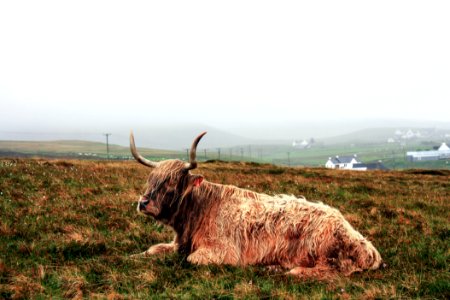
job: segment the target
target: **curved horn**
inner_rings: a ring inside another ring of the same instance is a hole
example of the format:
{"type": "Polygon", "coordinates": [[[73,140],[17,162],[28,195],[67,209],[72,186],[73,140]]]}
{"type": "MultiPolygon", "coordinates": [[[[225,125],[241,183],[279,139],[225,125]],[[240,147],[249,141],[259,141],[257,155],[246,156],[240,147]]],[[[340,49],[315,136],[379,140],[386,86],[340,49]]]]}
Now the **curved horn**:
{"type": "Polygon", "coordinates": [[[186,163],[186,170],[191,170],[196,168],[197,167],[196,154],[197,145],[201,139],[207,132],[204,132],[197,136],[192,145],[190,150],[190,154],[189,163],[186,163]]]}
{"type": "Polygon", "coordinates": [[[151,168],[157,167],[158,163],[151,161],[145,158],[138,153],[136,148],[134,138],[132,130],[130,133],[130,149],[133,156],[138,162],[148,167],[152,167],[151,168]]]}

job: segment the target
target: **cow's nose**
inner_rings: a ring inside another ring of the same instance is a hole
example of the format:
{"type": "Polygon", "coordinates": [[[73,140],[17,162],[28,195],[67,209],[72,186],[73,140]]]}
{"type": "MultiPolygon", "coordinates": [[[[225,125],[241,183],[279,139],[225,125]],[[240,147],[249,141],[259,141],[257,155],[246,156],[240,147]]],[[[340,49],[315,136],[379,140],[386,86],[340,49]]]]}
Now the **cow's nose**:
{"type": "Polygon", "coordinates": [[[141,201],[140,203],[139,201],[139,210],[145,210],[146,206],[146,204],[149,202],[145,201],[141,201]]]}
{"type": "Polygon", "coordinates": [[[149,204],[150,200],[146,198],[142,197],[141,197],[139,201],[139,210],[145,210],[146,206],[149,204]]]}

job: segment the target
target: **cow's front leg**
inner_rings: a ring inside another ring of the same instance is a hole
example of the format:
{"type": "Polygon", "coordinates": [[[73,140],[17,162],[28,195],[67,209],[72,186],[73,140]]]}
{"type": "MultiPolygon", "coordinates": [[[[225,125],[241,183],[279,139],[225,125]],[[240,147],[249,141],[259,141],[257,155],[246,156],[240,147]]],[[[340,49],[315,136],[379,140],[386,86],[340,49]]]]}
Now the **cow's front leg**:
{"type": "Polygon", "coordinates": [[[215,251],[215,249],[207,248],[199,248],[187,257],[187,261],[193,264],[198,264],[202,265],[211,264],[221,264],[223,261],[223,255],[219,251],[215,251]]]}
{"type": "Polygon", "coordinates": [[[187,261],[193,264],[207,265],[208,264],[225,264],[238,265],[237,255],[232,255],[226,251],[223,250],[224,247],[208,248],[210,247],[201,247],[192,253],[187,257],[187,261]]]}
{"type": "Polygon", "coordinates": [[[178,248],[178,244],[174,241],[170,243],[162,243],[151,246],[149,249],[141,253],[132,255],[131,257],[145,257],[159,254],[163,253],[164,254],[169,253],[176,252],[178,248]]]}

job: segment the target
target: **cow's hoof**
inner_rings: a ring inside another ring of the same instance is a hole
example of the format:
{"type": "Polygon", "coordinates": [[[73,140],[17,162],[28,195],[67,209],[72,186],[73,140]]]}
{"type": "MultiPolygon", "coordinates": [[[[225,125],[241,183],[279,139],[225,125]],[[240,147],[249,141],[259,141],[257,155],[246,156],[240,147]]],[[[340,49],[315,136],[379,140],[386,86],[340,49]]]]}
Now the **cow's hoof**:
{"type": "Polygon", "coordinates": [[[142,258],[146,256],[146,252],[141,252],[143,253],[133,254],[128,257],[135,259],[137,259],[142,258]]]}
{"type": "Polygon", "coordinates": [[[276,273],[280,273],[284,271],[283,267],[282,267],[279,265],[268,265],[270,266],[266,266],[266,268],[269,272],[276,273]]]}

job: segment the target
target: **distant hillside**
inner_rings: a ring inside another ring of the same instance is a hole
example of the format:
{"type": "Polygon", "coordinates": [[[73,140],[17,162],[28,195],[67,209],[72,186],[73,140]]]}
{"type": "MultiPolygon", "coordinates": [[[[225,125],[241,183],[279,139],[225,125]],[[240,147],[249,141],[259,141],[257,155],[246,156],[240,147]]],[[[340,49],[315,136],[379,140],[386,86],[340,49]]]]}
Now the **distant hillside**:
{"type": "Polygon", "coordinates": [[[389,120],[369,120],[353,121],[349,120],[329,121],[301,121],[272,124],[269,119],[266,123],[248,123],[238,120],[233,121],[226,125],[215,127],[199,123],[180,123],[168,121],[164,123],[153,123],[149,121],[137,121],[133,124],[119,124],[111,125],[101,124],[87,128],[82,126],[75,128],[54,127],[13,129],[3,128],[0,132],[0,140],[39,141],[81,140],[95,142],[106,143],[104,133],[111,133],[109,143],[127,147],[129,143],[129,131],[134,130],[137,146],[155,149],[167,149],[179,151],[189,148],[194,138],[203,131],[209,132],[202,140],[199,148],[211,150],[216,148],[239,147],[248,147],[248,145],[291,145],[293,140],[305,140],[309,141],[312,137],[316,142],[324,141],[328,144],[355,142],[369,143],[378,142],[386,142],[388,138],[393,136],[396,129],[430,129],[437,128],[437,132],[450,133],[450,123],[436,122],[415,122],[400,120],[395,121],[389,120]]]}
{"type": "Polygon", "coordinates": [[[406,141],[416,140],[414,141],[423,140],[440,142],[450,138],[444,135],[450,134],[450,130],[430,128],[393,128],[370,128],[361,130],[346,134],[324,139],[323,140],[326,144],[359,143],[386,143],[389,138],[400,141],[406,141]],[[408,138],[403,138],[402,136],[406,135],[409,131],[415,134],[419,133],[419,135],[408,138]]]}
{"type": "MultiPolygon", "coordinates": [[[[176,125],[173,126],[155,127],[156,126],[139,128],[134,129],[136,144],[135,145],[160,149],[182,150],[190,147],[195,137],[202,132],[206,131],[208,132],[201,141],[199,148],[204,148],[231,147],[239,145],[255,144],[255,140],[237,135],[212,127],[200,124],[192,124],[184,126],[176,125]]],[[[126,139],[123,143],[128,144],[128,134],[126,139]]]]}
{"type": "Polygon", "coordinates": [[[194,138],[202,132],[207,131],[208,133],[202,140],[200,147],[205,148],[232,147],[232,146],[254,144],[255,140],[205,125],[199,124],[176,124],[160,126],[162,125],[153,125],[143,126],[124,126],[99,129],[92,129],[88,131],[78,131],[56,132],[52,132],[52,130],[39,132],[0,132],[0,140],[15,141],[73,141],[87,141],[105,144],[106,140],[103,133],[108,132],[113,134],[109,136],[109,143],[128,147],[130,130],[134,131],[137,147],[145,147],[153,149],[168,149],[178,151],[182,151],[186,148],[190,147],[194,138]]]}
{"type": "MultiPolygon", "coordinates": [[[[398,143],[388,144],[384,141],[378,144],[373,142],[353,144],[340,142],[333,145],[322,142],[316,142],[309,148],[302,149],[292,147],[291,143],[268,145],[254,144],[242,145],[230,148],[225,147],[217,148],[198,147],[197,156],[198,161],[212,160],[235,161],[250,161],[280,165],[301,166],[323,166],[329,157],[337,155],[350,155],[357,154],[365,163],[382,160],[387,168],[417,168],[450,169],[448,161],[443,160],[412,163],[405,160],[405,149],[401,148],[398,143]]],[[[64,141],[0,141],[0,157],[35,157],[89,159],[95,160],[108,158],[105,143],[82,141],[64,141]]],[[[153,149],[138,147],[139,152],[146,157],[156,161],[164,159],[187,159],[187,148],[177,151],[153,149]]],[[[119,159],[124,160],[131,159],[131,154],[128,146],[110,144],[109,159],[119,159]]],[[[407,145],[408,149],[417,149],[425,146],[420,142],[412,142],[407,145]]],[[[140,135],[136,135],[137,145],[141,145],[140,135]]]]}
{"type": "MultiPolygon", "coordinates": [[[[107,156],[106,144],[102,143],[85,141],[65,140],[60,141],[0,141],[0,156],[28,156],[32,155],[45,156],[78,156],[83,158],[92,157],[97,157],[102,158],[107,156]]],[[[140,153],[145,156],[156,157],[176,157],[180,156],[181,152],[163,150],[159,150],[143,148],[139,148],[140,153]]],[[[123,158],[131,155],[128,147],[109,144],[109,150],[110,156],[123,158]]]]}

